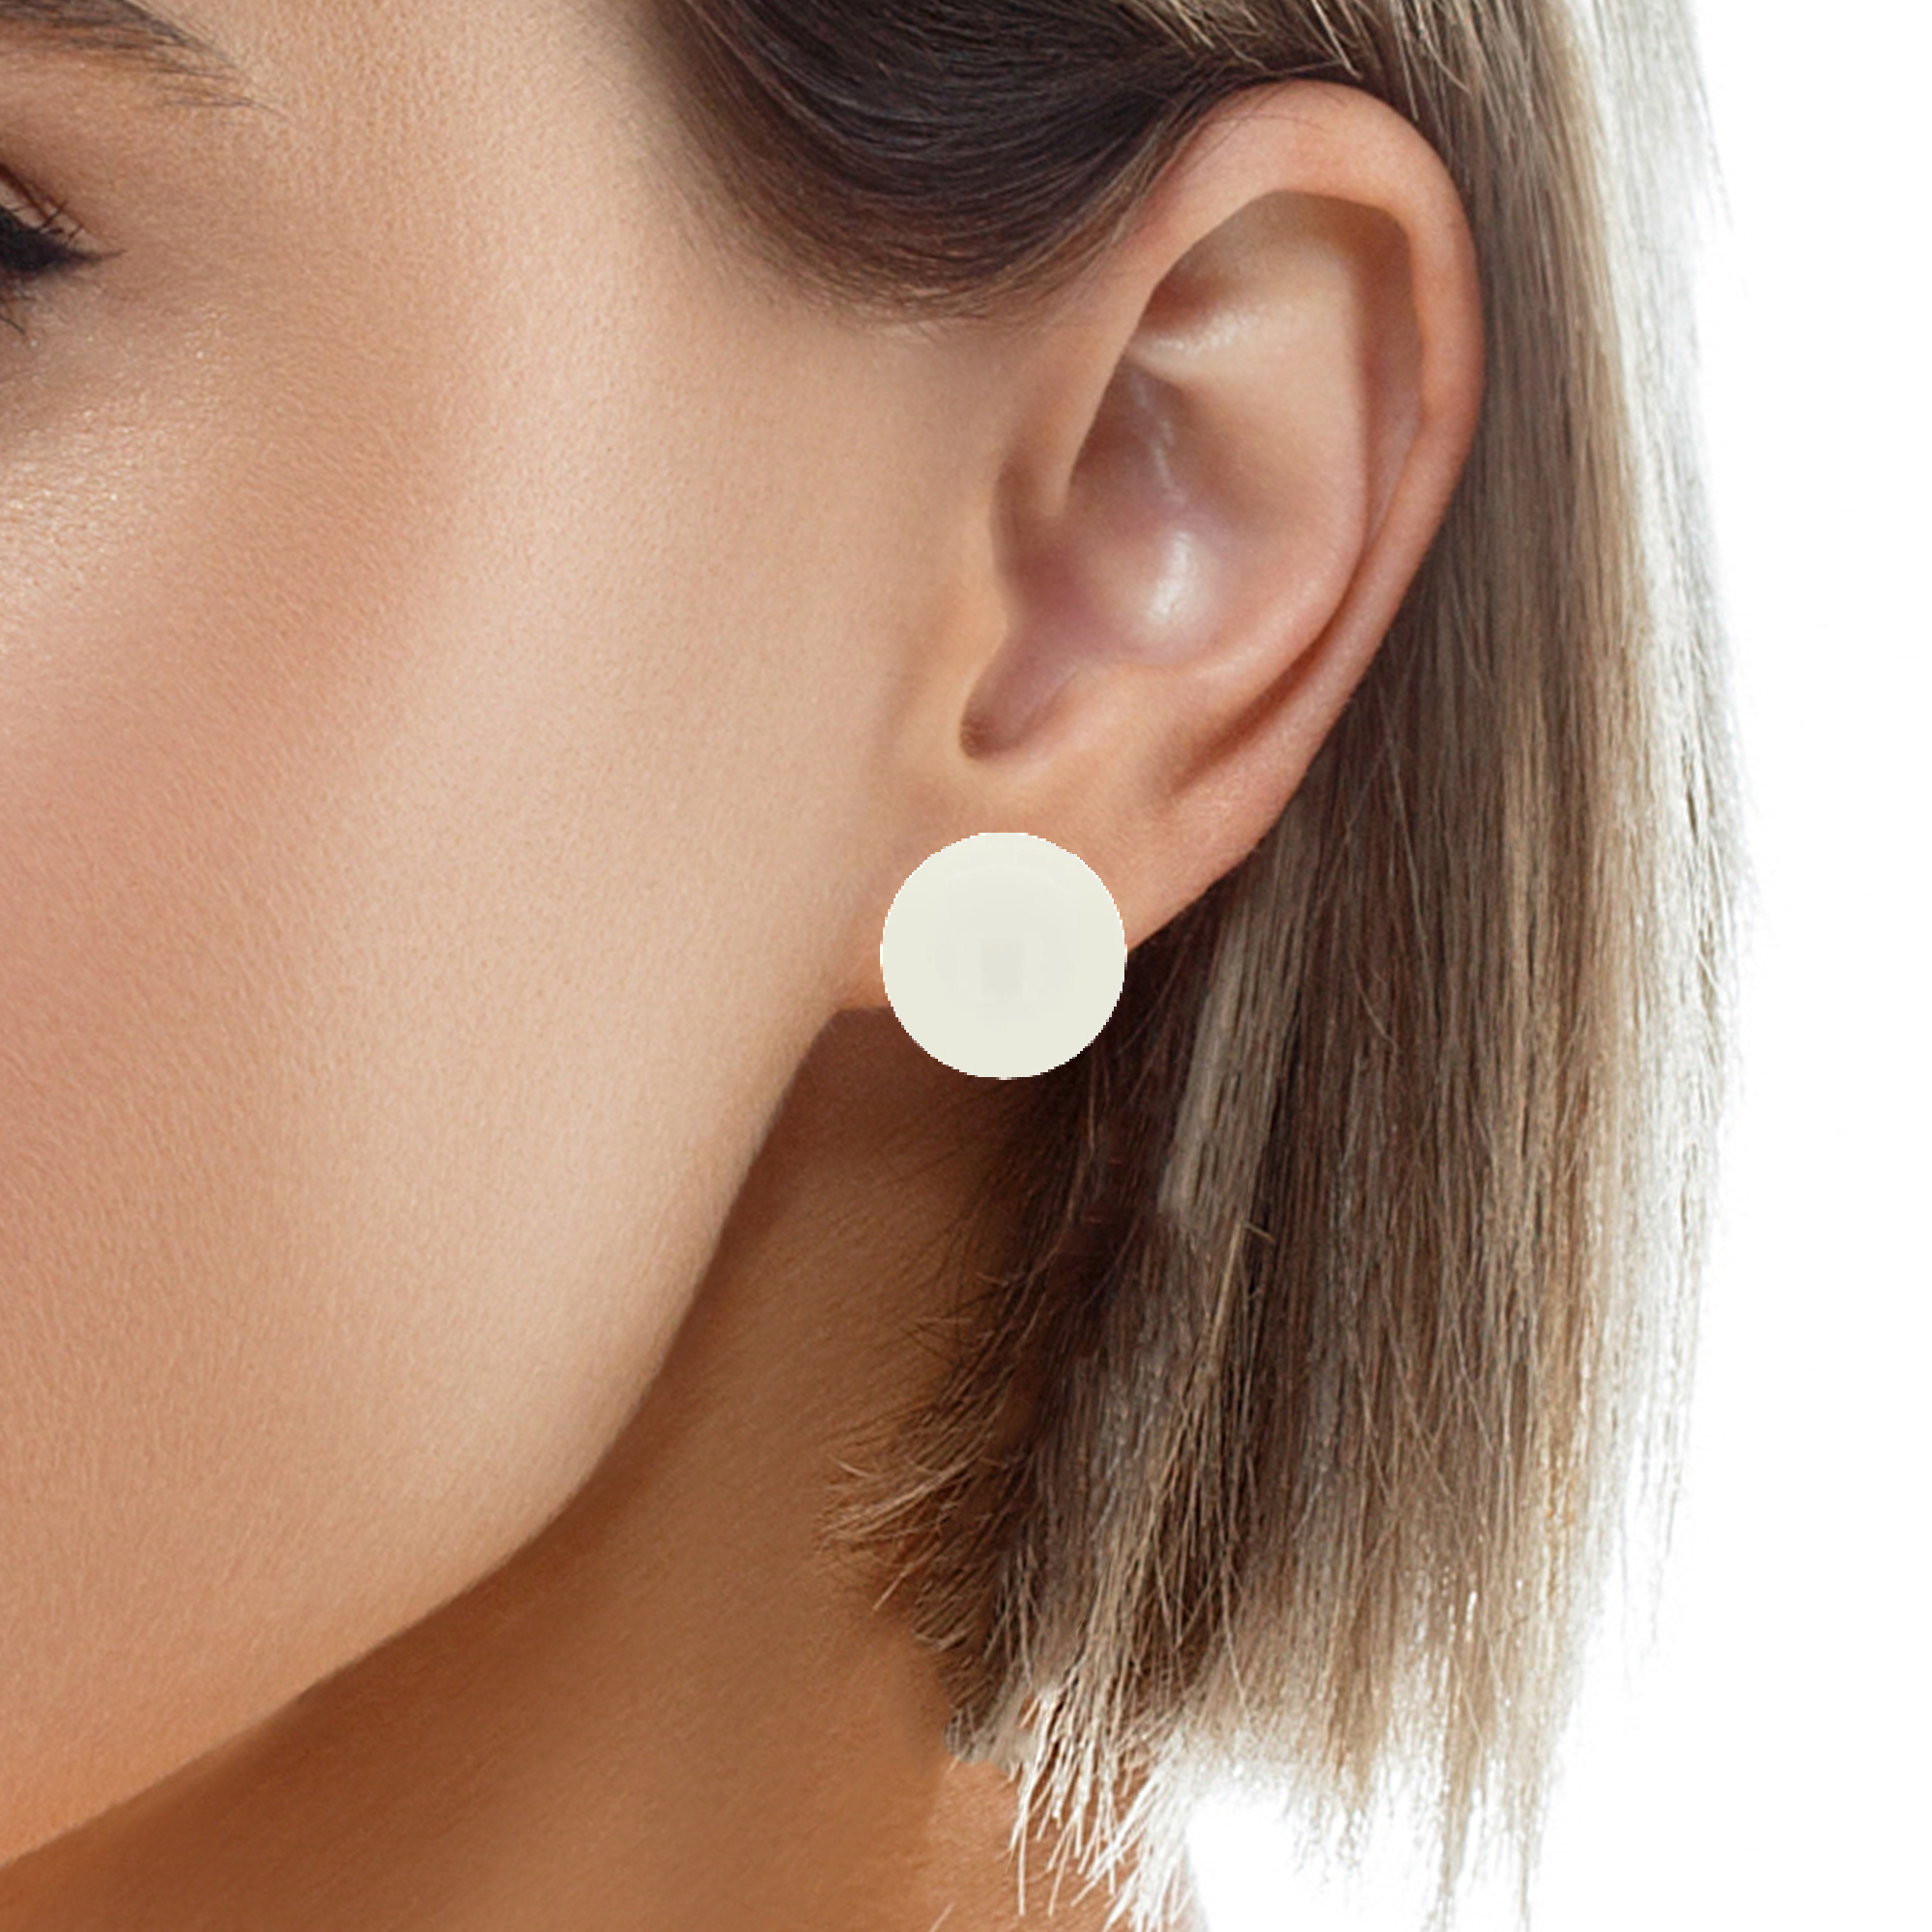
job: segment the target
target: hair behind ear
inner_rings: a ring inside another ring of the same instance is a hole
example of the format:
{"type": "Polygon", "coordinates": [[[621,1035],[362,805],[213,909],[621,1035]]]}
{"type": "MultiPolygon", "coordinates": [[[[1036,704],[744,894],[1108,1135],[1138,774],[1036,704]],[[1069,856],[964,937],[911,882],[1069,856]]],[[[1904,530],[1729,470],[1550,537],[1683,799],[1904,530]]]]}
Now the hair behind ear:
{"type": "Polygon", "coordinates": [[[1137,1932],[1167,1916],[1193,1804],[1221,1776],[1280,1776],[1318,1824],[1349,1833],[1399,1781],[1418,1788],[1436,1831],[1444,1910],[1478,1818],[1505,1827],[1526,1863],[1631,1472],[1665,1520],[1721,1090],[1740,860],[1723,675],[1704,576],[1681,217],[1696,177],[1694,81],[1678,0],[1572,12],[1557,0],[929,0],[858,14],[830,0],[667,0],[662,24],[719,226],[807,292],[896,315],[1020,314],[1105,245],[1205,112],[1246,85],[1301,75],[1366,88],[1404,112],[1444,156],[1475,231],[1489,327],[1484,412],[1457,497],[1392,630],[1279,822],[1246,861],[1134,953],[1116,1018],[1087,1052],[1015,1093],[1001,1212],[1018,1214],[1009,1264],[962,1313],[943,1390],[895,1426],[835,1525],[846,1545],[877,1553],[953,1689],[955,1749],[1004,1764],[1096,1874],[1129,1868],[1137,1932]]]}

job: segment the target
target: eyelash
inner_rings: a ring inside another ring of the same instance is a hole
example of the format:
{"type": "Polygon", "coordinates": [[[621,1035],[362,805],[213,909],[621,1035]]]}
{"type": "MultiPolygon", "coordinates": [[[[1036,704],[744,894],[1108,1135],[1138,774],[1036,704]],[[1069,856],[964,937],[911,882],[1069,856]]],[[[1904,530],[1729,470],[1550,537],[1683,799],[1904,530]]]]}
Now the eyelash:
{"type": "Polygon", "coordinates": [[[46,210],[35,205],[37,219],[25,217],[0,203],[0,322],[23,336],[26,332],[14,312],[31,298],[35,286],[100,257],[77,245],[77,233],[59,205],[46,210]]]}

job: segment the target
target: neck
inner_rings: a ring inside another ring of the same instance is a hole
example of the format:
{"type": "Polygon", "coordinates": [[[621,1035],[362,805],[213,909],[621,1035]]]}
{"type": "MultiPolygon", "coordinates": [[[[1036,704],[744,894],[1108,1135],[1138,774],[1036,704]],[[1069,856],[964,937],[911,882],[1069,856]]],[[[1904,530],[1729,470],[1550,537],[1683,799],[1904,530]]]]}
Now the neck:
{"type": "MultiPolygon", "coordinates": [[[[639,1925],[722,1932],[783,1924],[800,1932],[963,1932],[1014,1922],[1013,1794],[997,1772],[953,1762],[941,1742],[947,1708],[928,1656],[874,1603],[870,1579],[827,1557],[816,1534],[841,1457],[931,1366],[909,1335],[916,1318],[940,1306],[928,1258],[965,1201],[996,1094],[926,1060],[884,1014],[835,1021],[786,1095],[660,1375],[591,1479],[546,1529],[465,1594],[307,1691],[272,1718],[127,1804],[0,1871],[0,1932],[139,1923],[150,1932],[263,1932],[355,1924],[455,1932],[512,1926],[583,1932],[639,1925]]],[[[1107,1901],[1065,1886],[1052,1922],[1064,1932],[1101,1922],[1107,1901]]],[[[1046,1916],[1044,1845],[1028,1849],[1027,1923],[1046,1916]]]]}

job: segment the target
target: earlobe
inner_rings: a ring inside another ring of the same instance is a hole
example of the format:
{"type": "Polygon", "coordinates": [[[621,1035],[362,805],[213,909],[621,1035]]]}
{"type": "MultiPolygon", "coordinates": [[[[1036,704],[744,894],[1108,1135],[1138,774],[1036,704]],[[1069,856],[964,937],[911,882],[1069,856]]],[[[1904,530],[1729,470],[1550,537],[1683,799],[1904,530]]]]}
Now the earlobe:
{"type": "MultiPolygon", "coordinates": [[[[1454,183],[1428,141],[1389,106],[1363,92],[1324,83],[1288,81],[1223,103],[1161,176],[1133,228],[1038,327],[970,345],[975,396],[990,382],[1003,399],[1000,425],[976,471],[997,480],[989,494],[974,491],[963,554],[974,559],[952,606],[971,614],[916,674],[915,728],[897,762],[908,779],[877,903],[888,904],[914,860],[980,831],[1026,831],[1075,853],[1107,883],[1133,949],[1245,859],[1276,821],[1368,667],[1438,527],[1474,435],[1482,385],[1481,302],[1474,246],[1454,183]]],[[[854,971],[878,1004],[871,959],[854,971]]],[[[868,910],[865,952],[878,944],[868,910]]]]}

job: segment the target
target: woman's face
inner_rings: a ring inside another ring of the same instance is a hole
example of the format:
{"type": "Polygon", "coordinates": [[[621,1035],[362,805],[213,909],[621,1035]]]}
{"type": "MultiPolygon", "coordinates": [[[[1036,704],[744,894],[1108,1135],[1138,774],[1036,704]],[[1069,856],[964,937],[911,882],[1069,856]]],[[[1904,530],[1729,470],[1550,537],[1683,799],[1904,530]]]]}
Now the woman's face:
{"type": "Polygon", "coordinates": [[[163,1773],[446,1598],[529,1536],[585,1476],[650,1378],[789,1075],[828,1013],[849,949],[866,775],[905,641],[930,623],[933,466],[905,459],[971,412],[895,344],[754,297],[744,270],[710,253],[681,198],[661,81],[615,0],[195,0],[174,16],[235,55],[256,108],[169,104],[181,87],[64,50],[0,5],[0,207],[60,204],[104,260],[19,291],[0,346],[0,1858],[163,1773]]]}

